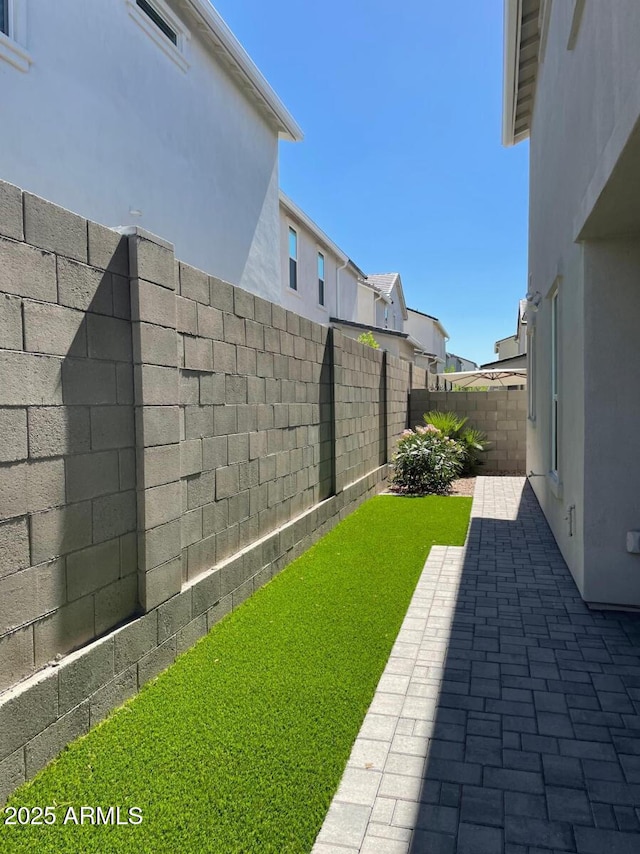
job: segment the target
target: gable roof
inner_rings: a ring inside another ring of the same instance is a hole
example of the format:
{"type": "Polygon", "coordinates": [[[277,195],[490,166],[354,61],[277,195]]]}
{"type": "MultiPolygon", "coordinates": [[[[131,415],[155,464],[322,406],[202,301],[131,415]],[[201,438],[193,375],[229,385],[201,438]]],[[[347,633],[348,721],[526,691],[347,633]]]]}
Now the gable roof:
{"type": "Polygon", "coordinates": [[[385,296],[390,298],[392,292],[395,287],[399,296],[402,315],[405,320],[408,318],[406,302],[404,296],[400,274],[396,272],[388,273],[368,274],[366,279],[371,283],[385,296]]]}
{"type": "Polygon", "coordinates": [[[234,81],[247,96],[272,127],[277,131],[280,138],[292,141],[302,141],[303,132],[218,12],[208,0],[177,0],[178,6],[186,10],[195,21],[198,33],[234,81]]]}

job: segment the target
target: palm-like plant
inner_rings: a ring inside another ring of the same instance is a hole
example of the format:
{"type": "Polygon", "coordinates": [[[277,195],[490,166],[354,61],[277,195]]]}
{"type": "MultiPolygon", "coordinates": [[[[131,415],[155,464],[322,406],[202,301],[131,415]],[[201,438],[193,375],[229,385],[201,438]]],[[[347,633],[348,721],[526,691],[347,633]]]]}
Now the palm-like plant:
{"type": "Polygon", "coordinates": [[[476,474],[478,469],[483,463],[480,455],[486,450],[488,444],[486,433],[475,428],[466,426],[469,418],[450,411],[435,411],[426,412],[423,416],[425,423],[434,425],[445,436],[461,443],[465,452],[462,476],[476,474]]]}

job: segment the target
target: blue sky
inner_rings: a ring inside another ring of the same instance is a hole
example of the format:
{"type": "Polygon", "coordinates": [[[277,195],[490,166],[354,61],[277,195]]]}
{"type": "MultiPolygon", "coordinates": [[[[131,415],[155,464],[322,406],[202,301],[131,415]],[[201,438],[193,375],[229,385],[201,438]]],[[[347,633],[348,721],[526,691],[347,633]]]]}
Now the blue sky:
{"type": "Polygon", "coordinates": [[[492,361],[494,340],[515,333],[517,300],[526,293],[527,257],[528,142],[507,150],[501,146],[502,57],[502,0],[407,0],[399,5],[373,0],[324,0],[323,4],[288,0],[213,0],[216,7],[305,132],[303,143],[280,143],[281,188],[367,273],[400,271],[408,305],[439,317],[450,334],[449,349],[479,362],[492,361]]]}

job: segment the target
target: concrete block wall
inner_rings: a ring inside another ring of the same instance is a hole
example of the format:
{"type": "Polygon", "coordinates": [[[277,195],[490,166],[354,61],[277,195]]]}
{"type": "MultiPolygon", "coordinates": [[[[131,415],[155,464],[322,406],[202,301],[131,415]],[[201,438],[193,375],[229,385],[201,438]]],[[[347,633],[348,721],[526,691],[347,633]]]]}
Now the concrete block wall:
{"type": "MultiPolygon", "coordinates": [[[[411,389],[412,376],[415,377],[416,368],[411,366],[406,362],[395,357],[387,355],[387,382],[386,386],[387,402],[387,455],[390,460],[394,452],[397,439],[409,423],[409,397],[411,389]]],[[[422,378],[418,368],[417,377],[419,383],[422,378]]]]}
{"type": "Polygon", "coordinates": [[[182,496],[181,536],[183,580],[191,579],[333,494],[332,399],[331,377],[332,357],[329,329],[192,268],[179,264],[179,337],[181,425],[180,457],[182,496]]]}
{"type": "Polygon", "coordinates": [[[226,614],[385,484],[392,445],[408,421],[409,365],[177,261],[171,243],[138,229],[110,230],[0,181],[0,677],[0,796],[34,773],[72,739],[137,690],[226,614]]]}
{"type": "Polygon", "coordinates": [[[426,369],[411,365],[411,377],[410,382],[411,388],[420,389],[424,389],[428,388],[430,380],[435,376],[429,373],[426,369]]]}
{"type": "Polygon", "coordinates": [[[385,422],[385,354],[344,335],[334,330],[334,380],[336,483],[339,490],[386,461],[385,422]]]}
{"type": "Polygon", "coordinates": [[[410,396],[411,427],[424,423],[423,414],[429,410],[452,411],[468,417],[469,425],[484,431],[490,444],[486,453],[482,455],[485,462],[481,470],[482,474],[499,474],[507,472],[526,474],[526,438],[527,394],[525,390],[496,389],[485,392],[439,392],[412,389],[410,396]]]}
{"type": "Polygon", "coordinates": [[[91,640],[134,613],[137,601],[136,518],[132,348],[127,240],[115,232],[95,224],[10,185],[2,184],[0,211],[0,692],[57,656],[91,640]]]}

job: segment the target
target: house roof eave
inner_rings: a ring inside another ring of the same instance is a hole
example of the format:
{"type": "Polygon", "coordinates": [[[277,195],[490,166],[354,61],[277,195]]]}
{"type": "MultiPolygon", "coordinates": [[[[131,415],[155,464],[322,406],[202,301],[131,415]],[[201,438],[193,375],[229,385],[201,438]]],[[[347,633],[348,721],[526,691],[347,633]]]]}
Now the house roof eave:
{"type": "Polygon", "coordinates": [[[510,147],[529,137],[538,69],[539,55],[541,47],[541,33],[548,23],[550,4],[549,0],[504,0],[503,86],[502,139],[503,146],[510,147]]]}
{"type": "Polygon", "coordinates": [[[218,12],[208,0],[181,0],[181,5],[186,6],[198,23],[198,27],[202,34],[207,37],[217,58],[227,68],[234,80],[243,90],[260,111],[268,118],[277,131],[280,138],[296,142],[303,140],[302,130],[218,12]]]}

